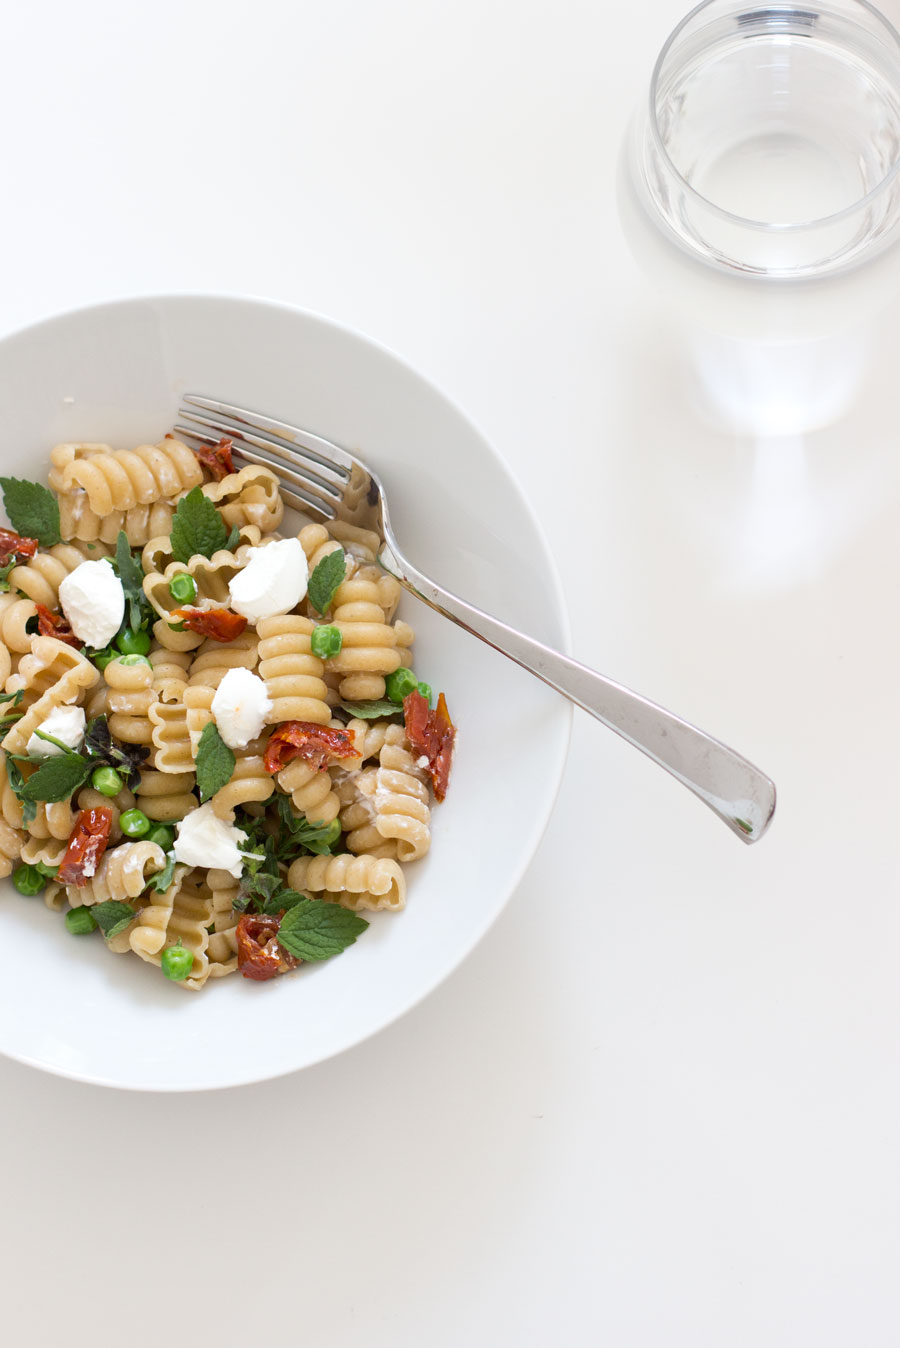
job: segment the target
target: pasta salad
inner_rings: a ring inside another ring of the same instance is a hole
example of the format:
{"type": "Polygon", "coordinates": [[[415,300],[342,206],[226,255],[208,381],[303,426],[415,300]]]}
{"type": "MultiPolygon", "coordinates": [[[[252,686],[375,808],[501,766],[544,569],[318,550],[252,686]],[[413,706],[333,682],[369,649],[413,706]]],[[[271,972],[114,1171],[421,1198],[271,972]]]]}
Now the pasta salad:
{"type": "Polygon", "coordinates": [[[422,858],[430,847],[431,801],[446,794],[456,737],[446,703],[411,671],[412,628],[396,615],[402,587],[376,563],[380,536],[352,523],[312,524],[281,533],[285,509],[276,475],[263,466],[234,467],[230,440],[195,451],[169,434],[160,443],[126,451],[95,443],[59,444],[52,451],[49,484],[0,477],[10,530],[0,529],[0,868],[22,895],[41,895],[74,936],[100,931],[111,952],[136,954],[173,982],[194,990],[235,970],[258,982],[339,953],[366,931],[364,912],[401,911],[407,898],[405,864],[422,858]]]}

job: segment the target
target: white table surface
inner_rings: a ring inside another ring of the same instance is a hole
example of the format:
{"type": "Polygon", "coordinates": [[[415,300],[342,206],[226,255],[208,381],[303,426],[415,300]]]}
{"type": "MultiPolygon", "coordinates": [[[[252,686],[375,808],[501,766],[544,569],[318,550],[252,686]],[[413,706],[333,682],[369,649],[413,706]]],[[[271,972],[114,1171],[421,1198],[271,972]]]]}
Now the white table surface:
{"type": "Polygon", "coordinates": [[[654,296],[633,265],[618,225],[613,176],[625,116],[683,2],[361,0],[48,4],[4,13],[0,326],[6,331],[66,307],[120,295],[186,289],[253,293],[294,302],[362,329],[395,349],[456,398],[507,457],[539,511],[566,580],[577,654],[733,743],[776,777],[781,805],[769,837],[747,850],[671,778],[580,714],[558,806],[527,878],[477,953],[412,1015],[352,1052],[294,1077],[221,1094],[141,1097],[73,1084],[0,1059],[0,1275],[4,1342],[29,1345],[292,1342],[341,1348],[443,1348],[463,1344],[663,1346],[897,1345],[900,1216],[900,907],[896,875],[900,559],[896,336],[887,335],[865,399],[844,424],[800,442],[746,445],[706,429],[688,408],[654,296]]]}

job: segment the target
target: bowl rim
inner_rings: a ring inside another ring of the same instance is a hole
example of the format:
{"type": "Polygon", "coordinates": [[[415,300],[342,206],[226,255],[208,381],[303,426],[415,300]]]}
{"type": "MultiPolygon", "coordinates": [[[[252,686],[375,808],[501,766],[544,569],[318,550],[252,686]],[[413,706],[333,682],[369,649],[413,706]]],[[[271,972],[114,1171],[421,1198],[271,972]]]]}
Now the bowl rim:
{"type": "MultiPolygon", "coordinates": [[[[10,343],[39,335],[42,330],[85,315],[125,309],[138,304],[204,303],[245,305],[293,314],[372,348],[419,381],[447,405],[498,462],[537,536],[561,631],[560,651],[571,655],[571,622],[557,562],[539,515],[506,458],[453,397],[442,386],[392,348],[354,326],[293,303],[251,293],[184,289],[158,292],[138,292],[86,303],[50,313],[0,335],[0,352],[10,343]]],[[[298,1065],[242,1075],[227,1081],[185,1085],[182,1081],[151,1084],[118,1081],[99,1074],[49,1064],[29,1054],[12,1051],[0,1045],[0,1056],[64,1079],[126,1091],[155,1094],[188,1094],[245,1087],[290,1076],[338,1057],[378,1035],[411,1012],[443,984],[465,962],[495,924],[519,888],[545,834],[559,794],[570,747],[574,707],[560,694],[561,732],[544,779],[548,789],[542,824],[504,888],[505,897],[473,932],[462,953],[455,956],[429,986],[365,1032],[298,1065]]]]}

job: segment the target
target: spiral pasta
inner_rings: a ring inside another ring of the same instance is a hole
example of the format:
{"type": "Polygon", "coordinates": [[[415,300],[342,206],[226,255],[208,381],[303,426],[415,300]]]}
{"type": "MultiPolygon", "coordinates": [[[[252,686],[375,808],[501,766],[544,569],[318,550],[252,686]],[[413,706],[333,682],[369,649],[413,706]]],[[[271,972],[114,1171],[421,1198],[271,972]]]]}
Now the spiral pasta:
{"type": "Polygon", "coordinates": [[[94,876],[81,886],[70,885],[66,887],[71,906],[92,905],[110,900],[125,902],[142,895],[150,878],[165,866],[165,853],[157,844],[147,841],[126,842],[105,852],[94,876]]]}
{"type": "Polygon", "coordinates": [[[247,752],[237,754],[234,771],[228,783],[212,796],[212,803],[215,815],[229,822],[233,821],[237,807],[253,802],[263,802],[269,799],[274,789],[272,778],[265,770],[263,757],[259,754],[247,752]]]}
{"type": "Polygon", "coordinates": [[[331,713],[325,698],[326,689],[322,678],[324,663],[311,652],[310,638],[314,625],[310,619],[294,614],[263,619],[257,624],[259,667],[259,675],[264,681],[272,706],[267,718],[269,725],[291,720],[323,724],[329,721],[331,713]]]}
{"type": "Polygon", "coordinates": [[[318,769],[301,758],[297,758],[279,772],[276,779],[279,789],[290,796],[295,810],[312,825],[330,824],[339,814],[340,803],[329,774],[326,769],[318,769]]]}
{"type": "Polygon", "coordinates": [[[393,629],[385,620],[385,610],[380,602],[382,577],[375,566],[364,566],[338,587],[333,600],[332,621],[341,633],[342,647],[340,653],[326,662],[326,669],[341,676],[340,685],[341,696],[348,701],[378,700],[385,696],[385,676],[400,668],[401,662],[393,629]]]}
{"type": "Polygon", "coordinates": [[[221,977],[237,970],[237,952],[236,929],[240,914],[233,907],[239,891],[239,884],[227,871],[212,869],[208,871],[207,882],[210,893],[212,920],[207,949],[209,978],[221,977]]]}
{"type": "Polygon", "coordinates": [[[204,494],[215,503],[228,527],[253,525],[263,534],[271,533],[279,527],[283,518],[284,508],[277,477],[271,470],[259,465],[249,465],[217,482],[207,483],[202,489],[204,494]]]}
{"type": "Polygon", "coordinates": [[[198,805],[198,799],[193,793],[195,778],[193,772],[171,773],[150,768],[141,772],[136,798],[136,804],[150,820],[157,822],[168,822],[181,819],[198,805]]]}
{"type": "Polygon", "coordinates": [[[128,665],[128,656],[114,659],[105,666],[104,677],[108,690],[109,728],[113,736],[125,743],[147,745],[151,744],[153,727],[149,714],[156,702],[156,695],[153,689],[153,669],[147,661],[128,665]]]}
{"type": "Polygon", "coordinates": [[[192,752],[195,758],[204,726],[212,719],[212,701],[217,687],[229,669],[238,668],[255,669],[258,659],[257,636],[249,627],[242,635],[227,644],[209,640],[204,641],[194,659],[189,680],[184,695],[192,752]]]}
{"type": "Polygon", "coordinates": [[[11,593],[0,595],[0,641],[9,652],[19,655],[31,650],[32,635],[27,629],[27,624],[37,617],[37,609],[34,601],[28,598],[18,598],[11,593]]]}
{"type": "Polygon", "coordinates": [[[164,949],[180,942],[193,956],[190,974],[181,981],[181,986],[196,990],[202,986],[209,974],[208,944],[212,910],[210,890],[196,876],[196,872],[176,865],[172,886],[163,894],[154,896],[150,903],[143,907],[129,932],[129,945],[133,952],[147,962],[160,966],[164,949]]]}
{"type": "Polygon", "coordinates": [[[158,701],[149,707],[148,715],[151,726],[151,736],[153,747],[152,764],[159,772],[169,774],[182,774],[193,772],[193,758],[187,719],[188,709],[183,701],[164,702],[158,701]]]}
{"type": "MultiPolygon", "coordinates": [[[[174,511],[172,504],[160,501],[148,506],[137,506],[126,511],[114,511],[101,515],[90,509],[87,495],[82,490],[58,496],[61,535],[66,541],[114,545],[120,532],[125,533],[131,547],[143,546],[151,538],[166,532],[171,528],[174,511]]],[[[99,552],[90,556],[103,555],[99,552]]]]}
{"type": "MultiPolygon", "coordinates": [[[[28,599],[52,609],[57,609],[59,605],[59,587],[64,578],[85,561],[85,554],[78,548],[69,544],[57,544],[44,554],[40,552],[23,564],[15,566],[9,573],[8,580],[11,590],[18,590],[28,599]]],[[[102,556],[106,549],[102,549],[95,555],[102,556]]]]}
{"type": "MultiPolygon", "coordinates": [[[[143,589],[152,606],[162,618],[166,618],[180,603],[171,596],[170,583],[176,574],[190,574],[197,587],[197,604],[227,605],[229,601],[229,582],[247,562],[250,548],[260,546],[262,542],[261,530],[249,524],[240,530],[240,542],[233,552],[226,549],[217,550],[210,558],[198,553],[185,564],[170,559],[161,570],[153,569],[144,576],[143,589]]],[[[158,563],[165,562],[165,550],[151,543],[144,551],[144,555],[158,563]]]]}
{"type": "Polygon", "coordinates": [[[173,437],[168,437],[156,445],[142,445],[133,450],[111,450],[107,447],[64,445],[56,446],[51,453],[51,485],[62,494],[82,488],[86,494],[91,511],[102,517],[114,511],[125,511],[175,497],[202,482],[203,474],[197,458],[187,446],[173,437]]]}
{"type": "Polygon", "coordinates": [[[10,876],[14,865],[21,855],[21,850],[26,836],[23,832],[12,827],[4,820],[0,820],[0,877],[10,876]]]}
{"type": "Polygon", "coordinates": [[[401,911],[406,904],[406,883],[404,875],[396,861],[386,858],[376,858],[369,855],[352,856],[351,855],[301,857],[293,862],[288,872],[288,882],[292,888],[305,894],[338,903],[354,911],[401,911]]]}
{"type": "Polygon", "coordinates": [[[385,740],[379,752],[379,766],[361,773],[348,783],[355,792],[347,804],[342,796],[341,824],[347,835],[346,843],[350,852],[394,857],[406,863],[420,859],[430,848],[430,812],[425,775],[412,756],[402,726],[388,726],[385,740]]]}
{"type": "Polygon", "coordinates": [[[24,714],[7,732],[1,743],[8,753],[22,753],[30,737],[55,708],[78,702],[87,690],[97,682],[99,672],[82,654],[55,638],[37,635],[32,640],[31,652],[22,658],[17,674],[10,677],[23,692],[24,714]]]}
{"type": "Polygon", "coordinates": [[[152,670],[152,686],[158,700],[164,703],[177,703],[181,701],[184,689],[188,681],[192,657],[190,651],[184,651],[168,649],[159,642],[150,651],[149,658],[152,670]]]}

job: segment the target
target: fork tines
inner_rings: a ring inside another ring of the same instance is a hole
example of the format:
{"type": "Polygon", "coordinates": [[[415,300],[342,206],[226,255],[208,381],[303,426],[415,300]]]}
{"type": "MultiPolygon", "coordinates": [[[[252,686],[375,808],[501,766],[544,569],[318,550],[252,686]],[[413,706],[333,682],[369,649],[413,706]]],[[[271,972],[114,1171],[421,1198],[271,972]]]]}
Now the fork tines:
{"type": "Polygon", "coordinates": [[[300,433],[283,423],[223,403],[193,395],[185,395],[180,413],[183,422],[173,427],[176,434],[206,445],[215,445],[224,435],[231,439],[234,455],[248,462],[270,468],[279,477],[285,501],[297,508],[328,519],[335,519],[351,474],[353,459],[337,446],[308,433],[300,433]]]}

